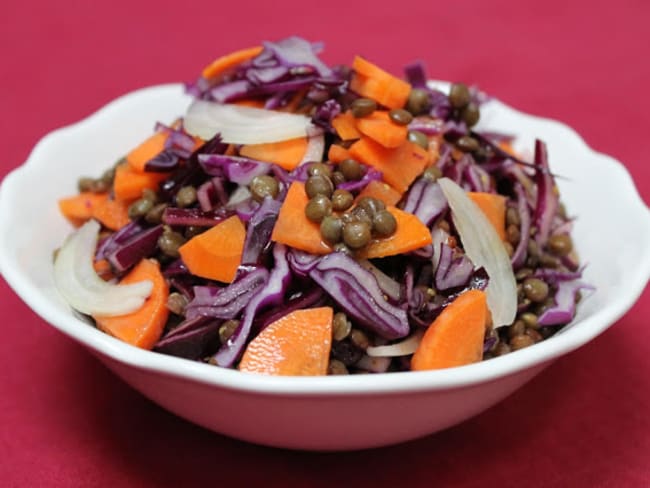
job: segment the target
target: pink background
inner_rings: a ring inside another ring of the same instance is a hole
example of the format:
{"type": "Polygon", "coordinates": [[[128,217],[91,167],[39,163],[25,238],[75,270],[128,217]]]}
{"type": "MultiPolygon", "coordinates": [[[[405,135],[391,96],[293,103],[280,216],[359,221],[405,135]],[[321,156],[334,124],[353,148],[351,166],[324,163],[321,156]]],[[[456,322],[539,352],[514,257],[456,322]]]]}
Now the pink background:
{"type": "MultiPolygon", "coordinates": [[[[119,95],[144,86],[192,79],[210,59],[235,49],[295,34],[326,42],[325,61],[349,63],[355,53],[362,54],[396,74],[408,60],[424,59],[431,77],[479,84],[484,90],[523,111],[558,119],[574,127],[592,147],[625,162],[647,204],[650,200],[650,162],[648,156],[650,66],[648,62],[650,2],[629,0],[613,2],[549,0],[530,6],[516,1],[414,2],[291,1],[149,2],[114,0],[109,2],[4,0],[0,24],[0,178],[22,163],[37,140],[53,129],[77,121],[119,95]]],[[[38,319],[0,279],[0,304],[4,315],[0,346],[0,485],[6,486],[249,486],[263,483],[267,486],[553,486],[650,487],[650,290],[614,327],[592,343],[554,364],[520,391],[482,415],[439,434],[399,446],[357,453],[319,454],[284,451],[250,445],[200,429],[158,408],[113,376],[88,353],[38,319]]]]}

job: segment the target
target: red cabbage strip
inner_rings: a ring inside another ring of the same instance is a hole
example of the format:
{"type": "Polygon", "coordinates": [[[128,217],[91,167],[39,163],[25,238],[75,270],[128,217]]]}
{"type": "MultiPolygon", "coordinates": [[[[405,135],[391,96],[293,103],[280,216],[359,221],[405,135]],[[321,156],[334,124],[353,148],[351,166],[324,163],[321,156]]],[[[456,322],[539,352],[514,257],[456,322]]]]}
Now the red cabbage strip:
{"type": "Polygon", "coordinates": [[[459,185],[462,186],[463,172],[466,166],[473,164],[473,160],[472,156],[468,154],[464,154],[459,160],[454,163],[447,166],[443,171],[444,175],[452,180],[459,185]]]}
{"type": "Polygon", "coordinates": [[[531,218],[528,207],[528,203],[525,191],[523,187],[520,183],[515,183],[514,188],[517,198],[517,208],[520,220],[520,240],[511,258],[513,269],[517,270],[524,264],[527,254],[528,243],[530,238],[530,234],[531,218]]]}
{"type": "Polygon", "coordinates": [[[201,210],[206,211],[206,212],[212,210],[216,207],[225,205],[228,201],[228,196],[223,184],[221,177],[215,177],[203,183],[197,190],[197,198],[201,210]]]}
{"type": "Polygon", "coordinates": [[[219,154],[210,154],[208,155],[199,155],[198,160],[200,165],[207,174],[215,176],[220,176],[224,174],[229,181],[242,185],[249,185],[255,176],[268,174],[271,170],[271,164],[242,157],[219,154]]]}
{"type": "Polygon", "coordinates": [[[562,281],[558,284],[558,288],[554,298],[555,304],[543,312],[538,318],[538,323],[540,326],[561,325],[569,323],[575,315],[575,300],[577,292],[582,289],[594,290],[593,286],[578,280],[562,281]]]}
{"type": "Polygon", "coordinates": [[[318,106],[312,117],[312,122],[316,125],[324,128],[330,132],[334,132],[331,123],[332,119],[341,113],[342,109],[340,104],[335,99],[331,98],[318,106]]]}
{"type": "Polygon", "coordinates": [[[339,189],[350,191],[357,191],[361,190],[367,186],[370,182],[375,180],[379,181],[382,180],[383,174],[379,171],[371,167],[366,169],[366,171],[362,178],[356,181],[346,181],[341,183],[337,185],[338,190],[339,189]]]}
{"type": "Polygon", "coordinates": [[[112,268],[116,273],[121,274],[136,264],[142,259],[153,254],[157,247],[158,240],[163,231],[163,226],[160,225],[144,230],[132,236],[125,242],[110,252],[106,253],[105,257],[110,263],[112,268]]]}
{"type": "Polygon", "coordinates": [[[190,135],[181,130],[174,129],[170,129],[170,133],[165,143],[165,148],[169,150],[181,158],[186,159],[190,157],[195,147],[195,141],[190,135]]]}
{"type": "Polygon", "coordinates": [[[422,223],[428,226],[447,209],[447,201],[439,184],[425,178],[419,178],[411,187],[406,197],[405,205],[403,211],[415,214],[422,223]]]}
{"type": "Polygon", "coordinates": [[[290,71],[288,67],[284,66],[258,67],[253,66],[253,67],[246,69],[245,76],[252,84],[266,84],[276,82],[288,75],[290,71]]]}
{"type": "Polygon", "coordinates": [[[211,99],[219,103],[226,103],[247,97],[252,84],[247,80],[242,79],[220,84],[214,87],[209,90],[209,95],[211,99]]]}
{"type": "Polygon", "coordinates": [[[231,284],[223,288],[208,286],[194,286],[194,299],[186,306],[185,313],[186,318],[190,319],[200,316],[223,319],[232,319],[238,316],[251,300],[256,293],[258,293],[269,277],[268,271],[264,268],[256,268],[249,272],[241,275],[231,284]]]}
{"type": "Polygon", "coordinates": [[[222,320],[211,320],[202,318],[186,321],[161,340],[155,345],[154,350],[161,353],[189,359],[197,360],[205,356],[211,344],[218,343],[219,329],[222,323],[222,320]]]}
{"type": "Polygon", "coordinates": [[[414,88],[426,89],[427,78],[423,62],[421,61],[416,61],[405,66],[404,69],[406,78],[409,84],[414,88]]]}
{"type": "Polygon", "coordinates": [[[180,188],[189,184],[193,184],[196,186],[203,182],[205,176],[198,162],[198,156],[201,154],[223,154],[229,146],[222,142],[220,134],[216,134],[214,137],[195,150],[185,164],[180,166],[162,183],[161,188],[163,195],[170,199],[180,188]]]}
{"type": "Polygon", "coordinates": [[[473,263],[463,254],[454,257],[454,250],[449,246],[445,244],[441,244],[441,251],[440,258],[435,275],[435,285],[438,290],[445,290],[461,286],[465,286],[473,273],[473,263]]]}
{"type": "Polygon", "coordinates": [[[540,246],[544,246],[547,242],[553,220],[559,204],[558,197],[554,190],[554,183],[553,178],[549,171],[546,144],[540,140],[536,140],[535,145],[535,163],[537,170],[535,179],[537,184],[537,200],[533,217],[533,221],[537,229],[536,240],[540,246]]]}
{"type": "Polygon", "coordinates": [[[556,269],[548,268],[538,268],[533,275],[534,277],[542,279],[551,285],[556,285],[560,282],[565,281],[576,280],[582,277],[582,270],[572,271],[564,271],[556,269]]]}
{"type": "Polygon", "coordinates": [[[233,212],[229,212],[222,208],[216,211],[211,211],[205,212],[197,208],[184,208],[168,207],[163,211],[162,220],[164,224],[175,226],[188,226],[211,227],[226,219],[233,212]]]}
{"type": "Polygon", "coordinates": [[[490,176],[487,171],[477,164],[470,164],[465,167],[463,174],[464,180],[469,186],[471,191],[480,192],[488,192],[492,191],[490,176]]]}
{"type": "Polygon", "coordinates": [[[287,256],[290,267],[294,273],[300,276],[306,277],[319,262],[320,257],[306,252],[295,249],[291,249],[287,256]]]}
{"type": "Polygon", "coordinates": [[[335,252],[320,259],[315,267],[309,272],[309,276],[328,293],[333,300],[361,325],[383,337],[390,340],[405,337],[410,331],[406,312],[386,301],[374,275],[363,268],[353,259],[343,253],[335,252]]]}
{"type": "Polygon", "coordinates": [[[217,365],[224,367],[231,367],[242,353],[249,336],[253,322],[259,310],[267,306],[277,305],[283,302],[286,290],[291,278],[291,274],[287,260],[287,252],[285,246],[279,243],[274,246],[273,253],[275,264],[268,279],[262,289],[257,291],[245,307],[240,324],[235,332],[213,357],[217,365]]]}
{"type": "Polygon", "coordinates": [[[306,292],[292,298],[289,301],[271,309],[256,317],[254,321],[253,330],[259,332],[275,321],[294,311],[323,306],[328,300],[327,296],[320,287],[314,287],[306,292]]]}
{"type": "Polygon", "coordinates": [[[447,120],[449,119],[452,113],[452,108],[447,95],[439,90],[434,89],[428,91],[431,99],[431,108],[429,113],[432,117],[447,120]]]}
{"type": "Polygon", "coordinates": [[[291,68],[298,67],[306,67],[311,68],[317,72],[321,77],[329,77],[332,73],[331,69],[318,58],[315,53],[311,43],[297,36],[293,36],[277,42],[264,42],[263,45],[266,50],[272,53],[277,61],[280,65],[291,68]]]}
{"type": "Polygon", "coordinates": [[[177,168],[180,162],[180,157],[173,151],[169,149],[163,149],[161,152],[145,163],[144,171],[151,172],[166,172],[171,171],[177,168]]]}
{"type": "Polygon", "coordinates": [[[263,252],[269,244],[272,231],[278,217],[282,203],[271,198],[267,196],[248,222],[247,230],[241,262],[244,265],[253,265],[259,263],[263,252]]]}
{"type": "Polygon", "coordinates": [[[108,255],[128,242],[133,237],[141,232],[145,228],[137,221],[132,221],[124,226],[120,229],[101,241],[98,246],[95,257],[96,260],[103,259],[108,255]]]}
{"type": "Polygon", "coordinates": [[[438,135],[444,133],[444,122],[440,119],[435,119],[420,117],[415,117],[412,121],[408,126],[409,130],[421,132],[429,136],[438,135]]]}

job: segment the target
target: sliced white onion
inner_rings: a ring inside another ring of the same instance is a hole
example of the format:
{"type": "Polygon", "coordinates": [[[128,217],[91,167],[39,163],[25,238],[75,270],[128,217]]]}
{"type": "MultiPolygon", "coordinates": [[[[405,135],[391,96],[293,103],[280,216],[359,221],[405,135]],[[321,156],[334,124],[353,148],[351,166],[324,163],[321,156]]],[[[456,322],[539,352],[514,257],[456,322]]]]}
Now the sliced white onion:
{"type": "Polygon", "coordinates": [[[121,315],[132,312],[140,308],[151,293],[154,284],[149,280],[143,281],[127,285],[119,285],[106,282],[98,276],[93,267],[93,259],[96,247],[100,226],[95,220],[90,220],[67,238],[58,253],[54,263],[54,277],[57,288],[66,301],[75,309],[85,314],[106,316],[121,315]]]}
{"type": "Polygon", "coordinates": [[[223,142],[235,144],[253,144],[278,142],[301,137],[306,137],[312,125],[309,117],[303,115],[229,104],[220,104],[203,100],[195,100],[190,106],[184,121],[184,128],[190,134],[207,140],[220,133],[223,142]]]}
{"type": "Polygon", "coordinates": [[[450,206],[454,224],[460,236],[464,251],[476,267],[484,267],[489,277],[489,281],[486,291],[488,306],[490,310],[495,328],[511,324],[515,319],[517,308],[517,295],[516,282],[509,257],[501,240],[493,226],[480,209],[467,195],[465,191],[453,181],[447,178],[442,178],[438,180],[450,206]]]}
{"type": "Polygon", "coordinates": [[[409,355],[414,353],[417,349],[421,341],[424,331],[418,330],[401,342],[389,345],[379,346],[369,346],[366,350],[366,355],[373,357],[396,357],[409,355]]]}
{"type": "Polygon", "coordinates": [[[303,158],[299,164],[300,165],[310,162],[321,162],[323,158],[325,144],[324,135],[319,133],[318,135],[311,136],[308,140],[308,144],[303,158]]]}
{"type": "Polygon", "coordinates": [[[248,187],[243,185],[239,185],[232,193],[226,205],[227,208],[234,208],[239,204],[245,201],[250,199],[252,195],[248,187]]]}

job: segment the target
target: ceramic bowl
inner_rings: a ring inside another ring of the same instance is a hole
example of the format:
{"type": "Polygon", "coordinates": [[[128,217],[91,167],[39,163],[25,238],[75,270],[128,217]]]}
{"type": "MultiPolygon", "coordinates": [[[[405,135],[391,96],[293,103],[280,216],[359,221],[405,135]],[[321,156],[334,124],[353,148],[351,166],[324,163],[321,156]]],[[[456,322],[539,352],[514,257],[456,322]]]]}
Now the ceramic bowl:
{"type": "Polygon", "coordinates": [[[164,408],[192,422],[222,434],[265,445],[314,450],[346,450],[388,445],[430,434],[468,419],[498,402],[539,373],[548,364],[598,336],[631,307],[647,283],[650,272],[650,214],[624,167],[611,157],[592,151],[572,129],[558,122],[523,114],[493,99],[482,110],[482,128],[516,134],[519,150],[531,149],[535,136],[547,142],[553,172],[563,176],[557,182],[569,213],[576,216],[574,239],[583,262],[588,264],[583,278],[597,287],[580,305],[574,322],[552,338],[528,348],[486,362],[440,371],[328,377],[270,377],[247,374],[134,348],[102,333],[74,313],[55,291],[52,273],[52,253],[72,229],[57,211],[57,199],[74,193],[79,175],[97,175],[149,134],[155,121],[169,122],[183,114],[190,101],[179,84],[145,88],[117,99],[83,121],[48,134],[36,146],[25,164],[5,177],[0,192],[0,268],[9,285],[45,321],[84,346],[127,383],[164,408]]]}

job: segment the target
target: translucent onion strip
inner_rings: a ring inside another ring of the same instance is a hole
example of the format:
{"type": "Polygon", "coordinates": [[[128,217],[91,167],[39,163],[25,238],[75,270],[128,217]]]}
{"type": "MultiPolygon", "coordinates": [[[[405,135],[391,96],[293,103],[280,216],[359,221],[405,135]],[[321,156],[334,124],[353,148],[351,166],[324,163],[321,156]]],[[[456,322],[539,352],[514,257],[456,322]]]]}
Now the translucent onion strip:
{"type": "Polygon", "coordinates": [[[400,342],[393,344],[381,346],[369,346],[366,350],[366,355],[373,357],[395,357],[411,355],[416,351],[421,341],[424,331],[418,329],[416,332],[404,340],[400,342]]]}
{"type": "Polygon", "coordinates": [[[484,267],[489,277],[489,283],[486,290],[488,305],[492,315],[494,327],[509,325],[514,321],[517,309],[517,295],[516,282],[509,257],[504,246],[495,229],[477,205],[473,203],[462,188],[448,178],[440,178],[439,182],[450,206],[453,220],[460,236],[465,253],[469,257],[476,267],[484,267]]]}
{"type": "Polygon", "coordinates": [[[154,284],[149,280],[127,285],[119,285],[107,282],[98,276],[93,267],[93,262],[100,226],[96,221],[90,220],[67,238],[57,254],[54,265],[54,277],[57,288],[66,301],[75,309],[83,314],[109,316],[127,314],[140,308],[151,293],[154,284]]]}
{"type": "Polygon", "coordinates": [[[191,105],[184,120],[184,128],[188,133],[206,140],[210,139],[220,132],[223,143],[242,144],[255,144],[277,142],[307,136],[312,125],[309,117],[302,115],[229,104],[222,104],[201,100],[195,100],[191,105]]]}

